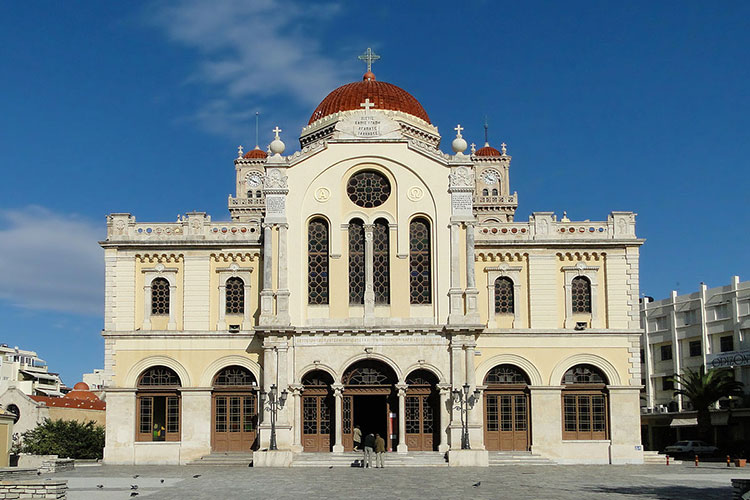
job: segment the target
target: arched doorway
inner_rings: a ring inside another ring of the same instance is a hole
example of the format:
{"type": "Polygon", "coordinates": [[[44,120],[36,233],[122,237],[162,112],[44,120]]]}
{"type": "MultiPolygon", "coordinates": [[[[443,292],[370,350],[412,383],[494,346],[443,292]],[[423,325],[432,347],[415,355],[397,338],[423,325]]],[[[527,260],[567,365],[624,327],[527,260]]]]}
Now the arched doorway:
{"type": "Polygon", "coordinates": [[[257,403],[257,382],[253,374],[246,368],[239,366],[229,366],[218,372],[213,381],[212,410],[212,433],[211,438],[212,450],[218,452],[244,452],[255,448],[258,416],[257,403]]]}
{"type": "Polygon", "coordinates": [[[180,441],[181,437],[180,429],[181,425],[181,381],[176,372],[167,366],[155,366],[145,370],[138,378],[136,396],[136,404],[137,426],[136,441],[180,441]]]}
{"type": "Polygon", "coordinates": [[[509,364],[504,364],[493,367],[487,374],[484,380],[484,384],[487,388],[484,393],[484,419],[485,423],[484,440],[486,449],[495,451],[528,450],[530,446],[530,420],[529,393],[528,389],[529,381],[527,374],[517,367],[509,364]]]}
{"type": "Polygon", "coordinates": [[[301,399],[302,439],[303,450],[307,452],[315,452],[330,451],[333,443],[333,435],[334,427],[333,414],[334,402],[331,389],[333,379],[327,372],[320,370],[313,370],[302,377],[302,384],[304,388],[301,399]]]}
{"type": "Polygon", "coordinates": [[[359,426],[362,432],[363,437],[370,433],[382,435],[386,442],[386,447],[389,451],[395,449],[397,429],[395,418],[398,406],[398,400],[394,390],[397,379],[395,372],[386,364],[380,361],[368,359],[354,363],[345,371],[342,381],[344,388],[342,404],[342,427],[343,445],[346,450],[353,450],[352,430],[355,426],[359,426]]]}
{"type": "Polygon", "coordinates": [[[439,394],[437,387],[438,379],[434,374],[426,370],[420,369],[412,372],[406,377],[407,389],[405,400],[405,417],[406,443],[410,451],[436,451],[439,443],[439,430],[440,426],[439,417],[439,394]]]}

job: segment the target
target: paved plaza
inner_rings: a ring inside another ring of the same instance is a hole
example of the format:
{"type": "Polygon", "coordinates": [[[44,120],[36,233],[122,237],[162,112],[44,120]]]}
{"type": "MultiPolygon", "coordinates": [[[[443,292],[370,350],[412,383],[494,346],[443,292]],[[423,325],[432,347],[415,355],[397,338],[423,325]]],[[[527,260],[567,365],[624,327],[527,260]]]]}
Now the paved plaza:
{"type": "Polygon", "coordinates": [[[349,469],[333,468],[254,469],[246,467],[176,466],[97,466],[79,467],[73,472],[46,475],[51,478],[69,480],[68,500],[109,500],[131,498],[131,485],[138,485],[136,497],[163,500],[287,499],[304,500],[332,498],[422,499],[441,498],[491,499],[495,498],[572,500],[585,499],[632,500],[641,499],[709,500],[731,498],[731,478],[750,478],[750,470],[728,468],[718,463],[708,463],[697,468],[691,465],[666,466],[658,465],[634,466],[509,466],[486,468],[452,468],[444,467],[422,468],[349,469]]]}

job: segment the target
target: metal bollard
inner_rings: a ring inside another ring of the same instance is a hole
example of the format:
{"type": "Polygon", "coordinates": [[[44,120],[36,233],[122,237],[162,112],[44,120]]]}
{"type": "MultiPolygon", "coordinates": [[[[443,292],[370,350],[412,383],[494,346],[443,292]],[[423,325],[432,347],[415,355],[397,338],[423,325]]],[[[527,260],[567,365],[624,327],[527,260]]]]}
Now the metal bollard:
{"type": "Polygon", "coordinates": [[[670,459],[669,455],[666,455],[666,465],[669,466],[669,457],[670,459]]]}
{"type": "Polygon", "coordinates": [[[730,463],[731,463],[730,455],[727,455],[726,458],[726,465],[727,467],[731,467],[730,463]]]}
{"type": "Polygon", "coordinates": [[[697,454],[696,454],[694,458],[694,462],[696,467],[698,467],[699,463],[699,458],[697,454]]]}

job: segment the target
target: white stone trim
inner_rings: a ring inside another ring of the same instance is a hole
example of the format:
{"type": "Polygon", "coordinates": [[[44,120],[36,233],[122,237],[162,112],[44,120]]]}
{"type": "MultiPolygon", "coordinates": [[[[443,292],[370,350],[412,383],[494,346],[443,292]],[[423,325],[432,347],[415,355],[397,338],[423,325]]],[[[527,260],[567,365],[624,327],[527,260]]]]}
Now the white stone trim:
{"type": "Polygon", "coordinates": [[[226,319],[226,282],[232,277],[242,278],[244,286],[243,323],[241,330],[250,329],[250,296],[251,290],[250,281],[253,268],[242,268],[236,263],[232,263],[229,267],[223,268],[217,268],[216,271],[219,275],[219,308],[218,315],[217,330],[227,330],[226,319]]]}
{"type": "Polygon", "coordinates": [[[142,330],[151,330],[151,317],[152,293],[151,294],[152,282],[157,278],[164,278],[168,281],[170,290],[169,303],[169,317],[167,330],[176,330],[175,314],[174,310],[176,286],[176,276],[179,268],[168,268],[160,263],[152,268],[144,268],[140,271],[144,274],[144,300],[143,321],[142,330]]]}
{"type": "Polygon", "coordinates": [[[147,369],[154,366],[165,366],[175,371],[180,379],[181,387],[191,387],[192,385],[190,377],[186,369],[177,361],[169,357],[156,355],[145,358],[132,365],[125,378],[124,387],[136,387],[138,377],[147,369]]]}
{"type": "Polygon", "coordinates": [[[514,318],[513,327],[516,328],[520,326],[521,314],[520,310],[521,292],[521,272],[523,268],[519,266],[512,267],[504,263],[494,267],[487,267],[483,270],[487,273],[488,306],[487,313],[487,325],[489,329],[498,326],[495,319],[496,315],[494,306],[495,298],[495,281],[501,277],[509,277],[513,282],[514,318]]]}
{"type": "Polygon", "coordinates": [[[476,371],[476,378],[482,385],[488,372],[497,365],[504,364],[508,364],[516,366],[524,371],[529,378],[531,386],[538,386],[545,385],[540,373],[531,361],[525,358],[515,354],[501,354],[492,357],[480,364],[476,371]]]}
{"type": "Polygon", "coordinates": [[[404,380],[406,380],[406,377],[413,371],[421,369],[432,372],[438,379],[438,384],[444,384],[449,382],[443,374],[441,370],[431,363],[424,362],[422,363],[417,363],[413,364],[404,370],[404,380]]]}
{"type": "Polygon", "coordinates": [[[615,367],[609,361],[602,357],[594,354],[583,353],[570,356],[557,364],[550,375],[549,385],[559,385],[565,372],[572,367],[579,364],[589,364],[601,369],[607,378],[607,385],[617,386],[622,385],[620,377],[615,367]]]}
{"type": "Polygon", "coordinates": [[[301,383],[303,376],[312,371],[318,370],[323,371],[331,375],[334,384],[340,383],[341,377],[333,368],[326,364],[322,363],[312,363],[303,367],[296,372],[295,379],[295,383],[301,383]]]}
{"type": "Polygon", "coordinates": [[[258,363],[248,358],[238,355],[229,355],[216,360],[207,366],[200,378],[200,387],[211,387],[213,379],[219,371],[227,367],[236,365],[246,368],[254,375],[259,388],[261,383],[262,369],[258,363]]]}
{"type": "Polygon", "coordinates": [[[581,276],[586,278],[590,281],[591,295],[591,323],[588,327],[595,328],[601,328],[598,307],[598,282],[597,277],[599,266],[589,266],[580,261],[576,266],[563,267],[564,277],[565,301],[566,314],[565,319],[565,328],[571,328],[575,327],[575,321],[573,317],[572,306],[572,280],[577,277],[581,276]]]}
{"type": "MultiPolygon", "coordinates": [[[[406,383],[402,372],[396,362],[384,355],[379,353],[371,352],[373,353],[365,353],[357,355],[351,357],[343,363],[342,363],[340,372],[342,376],[348,368],[353,364],[361,360],[370,359],[374,359],[383,362],[392,368],[396,375],[398,383],[406,383]]],[[[336,381],[340,383],[340,379],[336,381]]]]}

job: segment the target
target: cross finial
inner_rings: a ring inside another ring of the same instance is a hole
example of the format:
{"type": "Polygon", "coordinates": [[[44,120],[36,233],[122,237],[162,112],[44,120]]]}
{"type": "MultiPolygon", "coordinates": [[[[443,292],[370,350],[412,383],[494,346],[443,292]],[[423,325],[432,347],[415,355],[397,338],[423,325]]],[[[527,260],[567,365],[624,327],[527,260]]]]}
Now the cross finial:
{"type": "Polygon", "coordinates": [[[462,137],[461,131],[465,129],[459,124],[453,129],[457,131],[457,137],[460,138],[462,137]]]}
{"type": "Polygon", "coordinates": [[[275,133],[275,139],[280,139],[279,134],[282,130],[277,126],[271,131],[275,133]]]}
{"type": "Polygon", "coordinates": [[[476,150],[476,145],[475,143],[471,143],[471,154],[475,154],[476,150]]]}
{"type": "Polygon", "coordinates": [[[370,108],[374,107],[377,105],[374,103],[370,102],[369,98],[366,98],[364,102],[360,103],[360,107],[364,108],[365,110],[365,114],[369,113],[370,108]]]}
{"type": "Polygon", "coordinates": [[[238,158],[239,158],[243,156],[243,147],[244,146],[240,145],[238,147],[238,158]]]}
{"type": "Polygon", "coordinates": [[[362,55],[358,56],[358,59],[367,62],[367,72],[371,72],[372,61],[373,62],[380,59],[380,56],[374,53],[371,48],[368,47],[366,51],[362,55]]]}
{"type": "Polygon", "coordinates": [[[505,155],[507,150],[507,146],[506,143],[503,142],[501,145],[501,150],[503,155],[505,155]]]}

